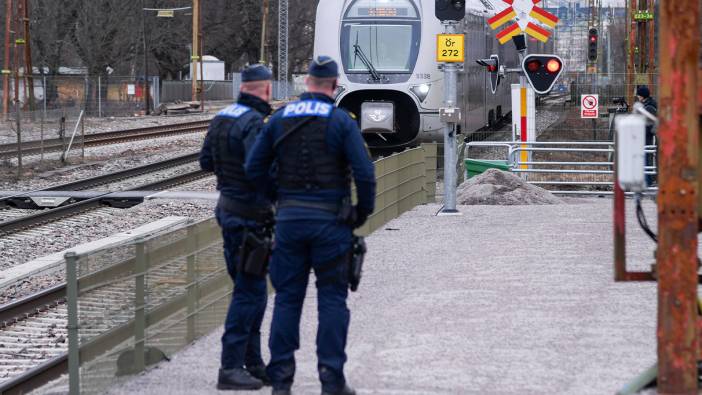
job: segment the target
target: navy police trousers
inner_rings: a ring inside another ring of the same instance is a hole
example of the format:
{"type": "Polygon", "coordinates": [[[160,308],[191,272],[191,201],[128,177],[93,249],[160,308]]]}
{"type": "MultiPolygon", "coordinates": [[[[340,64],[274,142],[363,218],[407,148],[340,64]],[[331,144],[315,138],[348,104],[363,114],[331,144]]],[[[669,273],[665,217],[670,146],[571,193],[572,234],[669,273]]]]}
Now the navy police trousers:
{"type": "Polygon", "coordinates": [[[303,304],[308,284],[310,269],[314,269],[317,280],[318,313],[317,350],[319,377],[325,391],[335,392],[343,388],[345,381],[343,368],[347,358],[345,352],[350,316],[346,303],[348,292],[348,264],[336,264],[351,249],[352,231],[348,226],[340,224],[335,220],[310,220],[288,220],[277,223],[275,245],[270,268],[270,279],[276,291],[274,310],[269,343],[271,359],[267,372],[275,389],[286,389],[292,387],[295,371],[294,353],[299,347],[299,327],[303,304]]]}
{"type": "Polygon", "coordinates": [[[225,329],[222,340],[221,368],[226,369],[260,366],[264,364],[261,354],[260,330],[267,303],[267,283],[265,277],[257,277],[235,272],[238,259],[238,251],[241,244],[245,226],[255,226],[255,223],[250,223],[217,211],[217,218],[223,230],[224,246],[224,252],[228,271],[235,284],[233,295],[225,322],[225,329]]]}

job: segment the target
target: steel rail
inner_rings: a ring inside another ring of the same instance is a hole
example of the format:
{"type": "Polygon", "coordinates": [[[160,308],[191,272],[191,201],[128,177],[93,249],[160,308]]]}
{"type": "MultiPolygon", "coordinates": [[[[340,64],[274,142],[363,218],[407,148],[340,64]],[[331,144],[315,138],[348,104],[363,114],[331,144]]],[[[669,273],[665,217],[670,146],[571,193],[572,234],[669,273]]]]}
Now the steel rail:
{"type": "Polygon", "coordinates": [[[50,191],[79,191],[139,176],[169,168],[179,166],[198,160],[198,153],[193,153],[162,161],[120,171],[94,177],[64,184],[56,185],[41,189],[18,193],[13,195],[0,198],[0,207],[4,206],[6,201],[22,197],[35,192],[50,191]]]}
{"type": "MultiPolygon", "coordinates": [[[[73,216],[102,207],[102,199],[113,192],[107,192],[94,198],[44,211],[33,215],[13,220],[0,223],[0,237],[5,236],[57,221],[65,218],[73,216]]],[[[129,190],[132,191],[148,191],[152,190],[156,191],[175,186],[191,182],[209,175],[210,174],[200,170],[179,175],[163,180],[143,185],[129,190]]]]}
{"type": "MultiPolygon", "coordinates": [[[[85,147],[91,147],[115,144],[127,142],[171,136],[205,131],[209,125],[210,120],[206,120],[177,124],[163,125],[117,131],[90,134],[86,135],[84,141],[85,147]]],[[[22,155],[35,155],[44,152],[57,152],[65,149],[65,141],[61,139],[44,140],[44,148],[41,147],[41,141],[34,140],[22,143],[22,155]]],[[[17,143],[0,145],[0,158],[10,158],[16,156],[17,152],[17,143]]],[[[76,142],[81,143],[80,138],[76,142]]]]}

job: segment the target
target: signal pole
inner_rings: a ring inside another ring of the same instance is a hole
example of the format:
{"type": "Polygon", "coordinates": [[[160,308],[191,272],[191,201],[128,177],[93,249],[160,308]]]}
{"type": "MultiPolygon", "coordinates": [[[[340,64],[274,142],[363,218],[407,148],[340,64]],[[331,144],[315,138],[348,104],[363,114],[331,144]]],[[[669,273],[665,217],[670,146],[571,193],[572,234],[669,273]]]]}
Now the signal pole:
{"type": "MultiPolygon", "coordinates": [[[[460,109],[456,109],[457,95],[457,82],[459,67],[454,63],[448,62],[443,64],[444,78],[445,109],[444,111],[446,123],[444,133],[444,206],[440,215],[460,215],[461,213],[456,209],[457,203],[457,182],[456,165],[457,157],[456,136],[457,124],[460,119],[460,109]],[[457,113],[458,119],[455,118],[457,113]]],[[[445,34],[456,34],[456,28],[457,22],[453,21],[443,21],[445,34]]]]}

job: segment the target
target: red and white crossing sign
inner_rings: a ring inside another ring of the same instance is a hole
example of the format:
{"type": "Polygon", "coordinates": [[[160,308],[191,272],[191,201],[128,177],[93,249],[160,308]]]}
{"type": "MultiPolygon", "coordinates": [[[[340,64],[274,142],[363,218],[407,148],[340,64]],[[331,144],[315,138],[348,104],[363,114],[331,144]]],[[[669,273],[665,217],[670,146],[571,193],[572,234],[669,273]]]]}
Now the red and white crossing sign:
{"type": "Polygon", "coordinates": [[[489,26],[494,30],[516,19],[516,21],[512,23],[506,28],[497,33],[496,37],[501,44],[505,44],[515,36],[523,32],[528,34],[539,41],[546,42],[552,33],[540,25],[553,29],[559,21],[559,18],[540,7],[536,5],[543,0],[501,0],[508,6],[500,12],[487,20],[489,26]]]}
{"type": "Polygon", "coordinates": [[[581,98],[581,118],[586,119],[595,119],[599,118],[599,94],[584,94],[581,98]]]}

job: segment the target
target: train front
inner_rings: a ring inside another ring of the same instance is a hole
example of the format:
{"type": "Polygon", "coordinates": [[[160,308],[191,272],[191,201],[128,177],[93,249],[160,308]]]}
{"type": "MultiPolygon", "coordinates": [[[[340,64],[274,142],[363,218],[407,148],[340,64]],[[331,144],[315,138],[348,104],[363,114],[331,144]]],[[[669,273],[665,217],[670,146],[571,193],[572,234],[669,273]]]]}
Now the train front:
{"type": "MultiPolygon", "coordinates": [[[[318,8],[315,44],[315,55],[329,54],[341,61],[340,85],[336,99],[338,105],[357,114],[364,136],[370,147],[403,147],[413,143],[421,131],[438,131],[442,127],[437,117],[443,94],[442,77],[437,68],[433,53],[433,45],[421,45],[427,38],[422,36],[436,29],[422,24],[422,4],[411,0],[322,0],[318,8]]],[[[437,18],[426,18],[432,21],[437,18]]]]}

